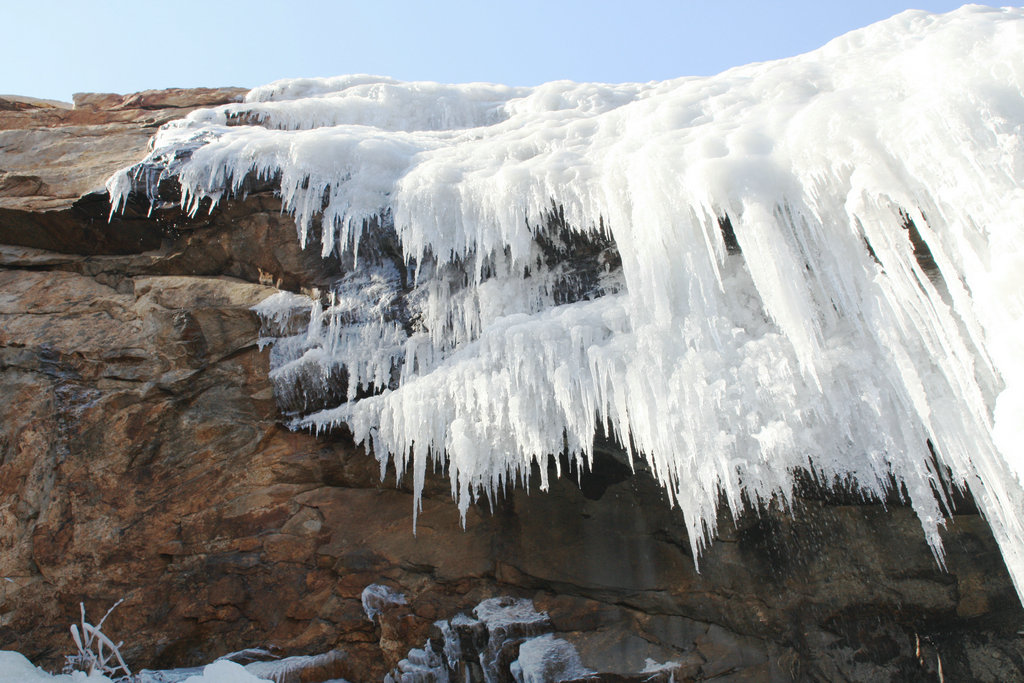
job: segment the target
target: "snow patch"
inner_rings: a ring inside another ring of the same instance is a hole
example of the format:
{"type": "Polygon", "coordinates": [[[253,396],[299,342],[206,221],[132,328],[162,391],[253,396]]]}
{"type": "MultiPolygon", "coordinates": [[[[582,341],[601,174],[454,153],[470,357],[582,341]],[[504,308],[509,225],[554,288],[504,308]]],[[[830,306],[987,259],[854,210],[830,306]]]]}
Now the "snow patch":
{"type": "Polygon", "coordinates": [[[0,651],[0,683],[111,683],[111,679],[98,673],[94,673],[91,675],[78,671],[68,674],[52,675],[35,666],[25,657],[19,653],[11,651],[0,651]]]}
{"type": "Polygon", "coordinates": [[[204,667],[202,674],[186,678],[182,683],[274,683],[269,679],[259,678],[248,671],[242,665],[226,660],[219,660],[204,667]]]}

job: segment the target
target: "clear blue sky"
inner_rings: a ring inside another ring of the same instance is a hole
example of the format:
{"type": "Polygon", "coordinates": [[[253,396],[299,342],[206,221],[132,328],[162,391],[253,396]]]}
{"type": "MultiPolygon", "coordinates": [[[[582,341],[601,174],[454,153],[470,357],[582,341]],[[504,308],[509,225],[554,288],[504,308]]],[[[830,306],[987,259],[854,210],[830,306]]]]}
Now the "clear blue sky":
{"type": "Polygon", "coordinates": [[[104,1],[0,0],[4,39],[0,40],[0,92],[68,100],[73,92],[130,92],[148,88],[234,85],[251,87],[285,77],[326,76],[347,73],[374,73],[406,80],[490,81],[516,85],[532,85],[555,79],[616,82],[658,80],[687,75],[707,75],[744,63],[788,56],[814,49],[834,37],[912,7],[941,13],[956,8],[958,2],[878,0],[710,1],[597,0],[545,1],[361,0],[272,2],[268,0],[231,1],[163,0],[104,1]]]}

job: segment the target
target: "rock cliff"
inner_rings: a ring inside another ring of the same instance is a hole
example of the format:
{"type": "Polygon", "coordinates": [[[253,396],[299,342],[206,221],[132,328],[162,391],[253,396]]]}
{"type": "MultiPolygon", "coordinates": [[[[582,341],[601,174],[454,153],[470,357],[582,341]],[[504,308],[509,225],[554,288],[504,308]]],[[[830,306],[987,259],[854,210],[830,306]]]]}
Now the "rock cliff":
{"type": "Polygon", "coordinates": [[[106,626],[135,668],[193,665],[248,646],[273,646],[288,656],[342,650],[349,681],[379,680],[458,614],[499,595],[528,598],[550,617],[545,630],[572,644],[595,680],[732,680],[1024,680],[1023,612],[991,534],[969,499],[962,499],[945,533],[946,569],[935,564],[913,512],[894,501],[871,503],[806,482],[795,510],[757,510],[727,521],[696,572],[682,522],[643,466],[632,474],[614,443],[603,444],[593,471],[565,473],[546,494],[509,489],[494,507],[471,507],[464,530],[443,475],[429,475],[416,535],[412,530],[413,491],[390,471],[381,482],[378,464],[341,433],[316,436],[285,429],[267,374],[267,354],[256,347],[259,324],[249,308],[273,292],[322,286],[332,278],[332,264],[300,246],[271,186],[192,220],[175,210],[149,211],[141,200],[111,220],[102,183],[111,172],[140,158],[155,127],[192,109],[239,98],[241,89],[76,96],[74,107],[0,95],[0,396],[0,649],[16,649],[52,667],[70,647],[67,629],[82,602],[94,614],[125,598],[106,626]],[[407,597],[367,620],[360,597],[369,584],[385,584],[407,597]]]}

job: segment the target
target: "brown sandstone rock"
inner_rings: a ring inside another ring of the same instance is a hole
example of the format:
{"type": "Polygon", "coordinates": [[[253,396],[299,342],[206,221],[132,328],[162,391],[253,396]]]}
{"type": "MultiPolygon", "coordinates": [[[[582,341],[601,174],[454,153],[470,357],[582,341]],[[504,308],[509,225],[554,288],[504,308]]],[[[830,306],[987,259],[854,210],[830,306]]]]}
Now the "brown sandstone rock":
{"type": "Polygon", "coordinates": [[[69,109],[74,108],[72,104],[66,102],[28,97],[15,95],[0,95],[0,111],[22,111],[38,109],[69,109]]]}
{"type": "Polygon", "coordinates": [[[232,102],[241,101],[247,91],[243,88],[172,88],[157,90],[148,90],[124,95],[109,93],[75,93],[73,97],[74,109],[100,111],[177,109],[185,111],[163,113],[176,118],[199,107],[211,107],[232,102]]]}
{"type": "Polygon", "coordinates": [[[83,195],[102,189],[106,180],[114,171],[137,161],[145,152],[149,139],[158,127],[197,108],[240,101],[246,91],[239,88],[177,89],[136,93],[128,95],[78,93],[73,108],[38,100],[0,96],[0,208],[39,212],[66,211],[83,195]]]}

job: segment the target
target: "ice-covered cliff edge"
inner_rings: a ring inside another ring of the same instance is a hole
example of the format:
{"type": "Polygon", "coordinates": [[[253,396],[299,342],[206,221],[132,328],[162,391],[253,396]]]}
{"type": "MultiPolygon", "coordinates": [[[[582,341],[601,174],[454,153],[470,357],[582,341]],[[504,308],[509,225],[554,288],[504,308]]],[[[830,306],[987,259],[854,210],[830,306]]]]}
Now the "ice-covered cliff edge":
{"type": "Polygon", "coordinates": [[[1024,273],[1024,11],[967,7],[945,16],[908,12],[795,58],[733,69],[716,77],[621,85],[554,83],[527,90],[477,84],[449,86],[362,77],[280,82],[251,91],[246,102],[198,112],[161,130],[149,159],[109,181],[115,206],[142,185],[157,199],[160,178],[174,177],[193,210],[266,179],[276,182],[304,240],[319,236],[325,254],[341,254],[344,265],[334,290],[312,304],[283,294],[261,308],[277,341],[274,374],[282,390],[292,389],[297,423],[319,427],[346,423],[386,466],[389,459],[420,481],[429,462],[446,460],[460,506],[530,472],[559,451],[586,462],[595,432],[606,429],[648,462],[673,502],[684,510],[695,552],[713,534],[720,491],[734,511],[748,501],[788,500],[796,470],[808,469],[827,481],[852,479],[869,496],[895,487],[910,499],[937,554],[949,486],[969,487],[992,526],[1019,589],[1024,585],[1022,461],[1024,273]]]}

